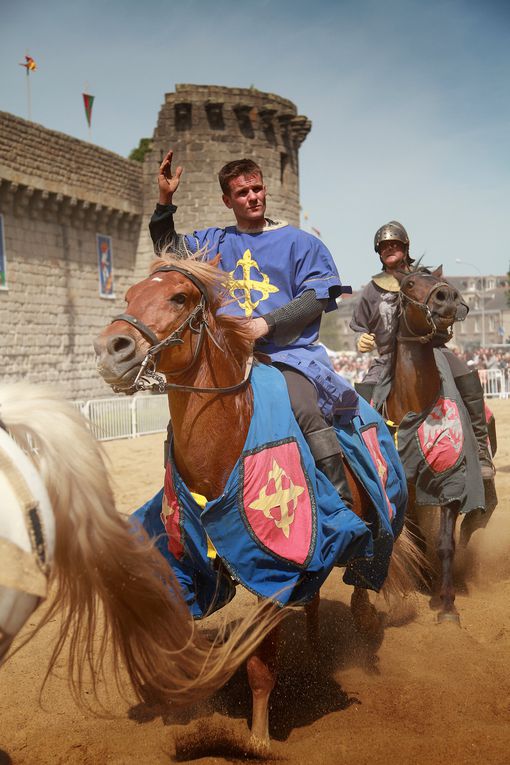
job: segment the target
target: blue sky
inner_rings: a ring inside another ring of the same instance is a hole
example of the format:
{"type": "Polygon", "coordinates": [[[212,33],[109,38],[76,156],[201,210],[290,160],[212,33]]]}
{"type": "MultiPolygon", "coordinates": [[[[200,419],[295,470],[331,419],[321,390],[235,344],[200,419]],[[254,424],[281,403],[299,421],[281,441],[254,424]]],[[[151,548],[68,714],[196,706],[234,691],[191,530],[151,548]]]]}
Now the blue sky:
{"type": "Polygon", "coordinates": [[[0,0],[0,109],[27,117],[25,71],[17,65],[27,51],[37,61],[38,69],[32,76],[32,119],[48,127],[88,139],[81,94],[85,86],[95,95],[92,142],[126,156],[142,136],[151,136],[163,98],[178,83],[214,84],[257,88],[290,98],[314,125],[300,152],[302,209],[335,256],[343,281],[359,288],[379,267],[372,245],[373,234],[380,225],[393,217],[404,223],[410,235],[413,255],[424,254],[427,265],[443,263],[446,274],[507,273],[510,254],[507,238],[510,225],[510,3],[499,0],[369,0],[351,1],[247,0],[147,0],[143,3],[130,0],[49,0],[45,2],[0,0]]]}

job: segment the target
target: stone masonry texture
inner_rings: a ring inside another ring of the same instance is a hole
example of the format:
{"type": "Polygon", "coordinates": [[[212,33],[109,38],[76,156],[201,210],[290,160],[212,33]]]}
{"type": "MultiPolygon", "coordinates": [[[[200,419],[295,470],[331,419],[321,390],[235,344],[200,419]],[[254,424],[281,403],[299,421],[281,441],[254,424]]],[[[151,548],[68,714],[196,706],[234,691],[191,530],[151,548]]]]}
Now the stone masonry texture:
{"type": "Polygon", "coordinates": [[[251,157],[262,167],[268,191],[268,216],[299,224],[299,190],[298,151],[312,124],[297,113],[295,106],[285,98],[255,90],[212,86],[177,85],[174,93],[166,94],[152,140],[152,147],[143,164],[129,160],[101,148],[0,111],[0,207],[4,236],[7,280],[6,289],[0,289],[0,315],[2,330],[0,382],[25,380],[56,385],[66,397],[83,400],[114,395],[96,373],[92,340],[115,315],[123,311],[126,288],[146,274],[153,255],[147,224],[157,199],[157,169],[168,148],[174,149],[175,166],[181,164],[185,171],[174,201],[178,206],[176,225],[181,232],[214,224],[224,225],[232,222],[231,212],[223,206],[216,174],[223,164],[239,157],[251,157]],[[112,237],[115,298],[99,297],[96,233],[112,237]]]}

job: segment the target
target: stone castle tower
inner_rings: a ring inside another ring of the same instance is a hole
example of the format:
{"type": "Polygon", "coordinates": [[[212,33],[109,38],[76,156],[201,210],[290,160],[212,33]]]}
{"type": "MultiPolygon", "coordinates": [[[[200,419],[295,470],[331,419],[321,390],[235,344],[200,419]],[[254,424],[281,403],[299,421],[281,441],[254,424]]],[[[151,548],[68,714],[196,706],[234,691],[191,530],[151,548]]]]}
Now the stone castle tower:
{"type": "Polygon", "coordinates": [[[113,394],[96,373],[92,341],[103,326],[124,309],[123,296],[128,286],[144,276],[154,255],[147,228],[158,194],[156,177],[159,164],[169,148],[174,149],[175,165],[181,164],[185,169],[175,202],[179,206],[175,224],[180,231],[233,222],[232,213],[223,206],[216,174],[223,164],[238,157],[252,158],[261,165],[268,190],[268,215],[299,225],[298,149],[312,126],[308,118],[297,115],[296,106],[286,99],[256,90],[212,86],[177,85],[174,93],[166,94],[149,151],[143,165],[83,141],[0,111],[0,317],[3,331],[0,352],[0,381],[13,382],[20,380],[55,383],[68,397],[86,399],[113,394]],[[113,259],[113,288],[107,296],[100,288],[98,270],[99,241],[109,240],[113,259]]]}
{"type": "MultiPolygon", "coordinates": [[[[297,114],[296,105],[280,96],[253,89],[177,84],[174,92],[165,94],[165,101],[161,108],[152,141],[152,150],[146,154],[143,171],[144,217],[150,218],[157,200],[157,170],[168,149],[174,150],[173,170],[179,165],[185,168],[174,202],[179,207],[175,220],[177,230],[183,232],[215,225],[227,225],[233,222],[232,213],[223,204],[217,176],[219,169],[230,160],[244,157],[252,159],[261,166],[268,191],[268,216],[299,226],[299,148],[311,129],[310,119],[297,114]]],[[[140,246],[141,263],[146,264],[154,252],[147,231],[142,231],[140,246]]]]}

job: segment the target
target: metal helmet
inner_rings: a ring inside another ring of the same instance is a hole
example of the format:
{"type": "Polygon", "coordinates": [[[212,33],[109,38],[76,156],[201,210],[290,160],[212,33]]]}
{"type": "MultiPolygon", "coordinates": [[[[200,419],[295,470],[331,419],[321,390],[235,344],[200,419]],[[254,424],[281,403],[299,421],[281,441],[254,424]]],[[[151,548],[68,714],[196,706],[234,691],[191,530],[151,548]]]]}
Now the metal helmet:
{"type": "Polygon", "coordinates": [[[382,241],[397,241],[401,242],[407,246],[407,251],[409,248],[409,237],[403,225],[397,221],[390,221],[379,228],[376,233],[374,239],[374,248],[377,253],[379,253],[379,248],[382,241]]]}

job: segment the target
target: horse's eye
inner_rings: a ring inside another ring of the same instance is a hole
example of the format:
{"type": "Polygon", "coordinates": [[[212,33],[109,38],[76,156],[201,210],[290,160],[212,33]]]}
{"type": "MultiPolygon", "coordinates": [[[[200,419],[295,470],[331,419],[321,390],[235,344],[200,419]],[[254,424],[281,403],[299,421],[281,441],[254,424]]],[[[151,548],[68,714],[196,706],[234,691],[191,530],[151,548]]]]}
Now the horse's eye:
{"type": "Polygon", "coordinates": [[[173,302],[179,305],[183,305],[186,301],[186,295],[183,293],[179,293],[170,298],[170,302],[173,302]]]}
{"type": "Polygon", "coordinates": [[[415,284],[413,280],[410,280],[411,281],[407,282],[407,284],[406,286],[410,288],[413,288],[415,284]]]}

